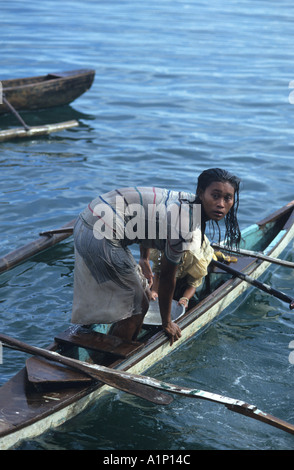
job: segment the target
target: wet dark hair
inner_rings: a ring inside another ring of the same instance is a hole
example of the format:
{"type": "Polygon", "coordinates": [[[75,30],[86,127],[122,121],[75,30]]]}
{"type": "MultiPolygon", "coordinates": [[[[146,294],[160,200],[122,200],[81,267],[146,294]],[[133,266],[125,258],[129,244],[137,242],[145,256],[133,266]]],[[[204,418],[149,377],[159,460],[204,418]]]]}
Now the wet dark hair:
{"type": "MultiPolygon", "coordinates": [[[[206,188],[215,182],[229,183],[234,189],[234,204],[224,219],[226,230],[224,241],[226,245],[230,248],[234,247],[238,248],[241,240],[241,234],[237,218],[237,213],[239,205],[239,197],[240,179],[227,171],[219,168],[213,168],[204,171],[199,175],[196,193],[196,203],[201,203],[199,196],[202,191],[204,192],[206,188]]],[[[219,235],[219,243],[221,238],[221,231],[217,221],[210,221],[217,226],[219,235]]],[[[205,227],[205,222],[203,219],[202,223],[204,224],[202,228],[202,233],[204,233],[205,227]]]]}

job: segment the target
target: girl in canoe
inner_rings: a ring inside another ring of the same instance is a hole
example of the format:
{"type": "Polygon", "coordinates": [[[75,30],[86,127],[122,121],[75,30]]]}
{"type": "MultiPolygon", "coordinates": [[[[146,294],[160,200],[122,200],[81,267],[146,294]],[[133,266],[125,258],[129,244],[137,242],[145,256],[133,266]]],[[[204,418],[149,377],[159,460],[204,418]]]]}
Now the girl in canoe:
{"type": "MultiPolygon", "coordinates": [[[[160,279],[158,289],[158,295],[162,326],[172,345],[182,335],[179,326],[171,320],[171,305],[176,282],[176,272],[183,256],[191,247],[201,256],[204,245],[206,246],[205,227],[208,220],[217,223],[224,218],[226,228],[225,239],[228,246],[238,246],[240,239],[240,232],[237,219],[237,213],[239,202],[239,179],[225,170],[217,169],[209,169],[199,175],[196,195],[152,187],[135,187],[118,189],[97,197],[88,206],[80,215],[74,229],[75,253],[74,294],[72,317],[72,322],[77,324],[112,323],[111,333],[128,341],[135,340],[139,332],[149,305],[153,276],[150,264],[150,249],[154,248],[163,253],[160,265],[160,279]],[[134,242],[140,246],[140,261],[137,265],[129,248],[134,242]]],[[[205,263],[209,264],[214,253],[211,247],[205,263]]]]}

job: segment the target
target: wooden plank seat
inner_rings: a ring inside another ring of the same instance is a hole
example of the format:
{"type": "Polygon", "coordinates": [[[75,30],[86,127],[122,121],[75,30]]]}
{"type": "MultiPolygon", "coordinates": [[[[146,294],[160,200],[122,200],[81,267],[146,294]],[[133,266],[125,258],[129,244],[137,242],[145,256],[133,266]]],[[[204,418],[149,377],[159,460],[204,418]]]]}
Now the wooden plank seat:
{"type": "Polygon", "coordinates": [[[91,350],[110,354],[122,358],[126,358],[144,345],[139,342],[127,342],[113,335],[100,333],[85,327],[79,327],[76,329],[70,329],[55,336],[55,341],[58,343],[64,343],[80,347],[91,350]]]}
{"type": "MultiPolygon", "coordinates": [[[[141,342],[128,342],[112,335],[96,332],[88,328],[79,326],[70,328],[66,331],[59,334],[55,337],[56,344],[66,344],[75,347],[80,347],[97,352],[106,354],[115,359],[128,357],[129,355],[143,346],[141,342]]],[[[26,366],[28,381],[36,385],[51,384],[62,382],[65,384],[76,383],[84,383],[93,380],[85,374],[76,371],[57,363],[53,363],[43,358],[35,357],[31,357],[26,362],[26,366]]]]}
{"type": "Polygon", "coordinates": [[[78,383],[87,383],[92,381],[92,378],[78,371],[76,371],[56,362],[51,362],[44,358],[34,356],[27,359],[26,364],[27,377],[30,382],[36,385],[60,383],[61,382],[65,384],[78,383]]]}

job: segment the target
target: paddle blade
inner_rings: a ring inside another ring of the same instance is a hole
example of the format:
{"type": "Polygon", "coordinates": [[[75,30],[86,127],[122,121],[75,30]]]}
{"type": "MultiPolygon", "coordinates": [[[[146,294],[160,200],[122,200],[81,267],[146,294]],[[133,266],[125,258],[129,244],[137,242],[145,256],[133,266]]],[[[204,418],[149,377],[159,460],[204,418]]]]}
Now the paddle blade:
{"type": "Polygon", "coordinates": [[[248,417],[258,420],[292,434],[294,434],[294,427],[292,424],[278,418],[268,413],[263,412],[256,407],[248,404],[242,404],[242,406],[233,404],[234,405],[225,405],[228,409],[237,413],[242,414],[248,417]]]}
{"type": "Polygon", "coordinates": [[[170,404],[173,400],[173,396],[163,393],[159,392],[152,388],[134,381],[124,378],[120,376],[105,377],[102,373],[99,372],[100,379],[107,384],[120,390],[131,394],[139,397],[156,404],[162,405],[166,405],[170,404]]]}

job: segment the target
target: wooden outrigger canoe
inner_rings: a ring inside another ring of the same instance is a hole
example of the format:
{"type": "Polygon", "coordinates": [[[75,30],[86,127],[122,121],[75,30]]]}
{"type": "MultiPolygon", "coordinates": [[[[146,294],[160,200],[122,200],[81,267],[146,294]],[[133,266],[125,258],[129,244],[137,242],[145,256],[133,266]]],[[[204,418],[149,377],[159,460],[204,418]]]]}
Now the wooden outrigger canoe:
{"type": "MultiPolygon", "coordinates": [[[[202,331],[248,288],[249,284],[240,278],[230,276],[220,269],[215,269],[208,276],[198,293],[200,300],[196,307],[189,310],[177,321],[182,331],[182,337],[171,348],[165,335],[160,328],[152,328],[145,326],[136,342],[128,343],[103,332],[98,324],[89,328],[73,326],[66,331],[56,335],[53,343],[47,350],[59,352],[62,356],[103,365],[116,371],[140,374],[192,337],[202,331]]],[[[0,449],[7,449],[17,446],[22,440],[34,438],[51,428],[57,427],[81,412],[103,394],[110,390],[109,386],[102,383],[79,371],[68,368],[62,364],[56,364],[37,356],[32,356],[26,362],[26,366],[5,384],[0,388],[0,449]]],[[[263,253],[271,257],[278,258],[294,238],[294,200],[287,205],[265,219],[249,227],[242,232],[242,248],[263,253]]],[[[260,277],[270,265],[269,261],[264,261],[250,257],[240,257],[235,268],[254,279],[260,277]]],[[[290,425],[293,434],[294,426],[290,425]]]]}
{"type": "MultiPolygon", "coordinates": [[[[88,90],[92,85],[95,75],[95,71],[90,69],[81,69],[72,71],[57,73],[50,73],[46,75],[27,78],[1,80],[3,94],[7,100],[17,111],[22,110],[34,110],[60,106],[68,104],[76,99],[88,90]]],[[[0,115],[10,111],[4,103],[0,105],[0,115]]]]}
{"type": "Polygon", "coordinates": [[[73,71],[58,73],[53,73],[42,76],[28,78],[4,80],[0,84],[0,115],[11,112],[17,119],[21,123],[22,127],[18,128],[11,128],[0,131],[0,143],[12,139],[19,139],[37,137],[42,135],[46,135],[66,129],[78,126],[79,124],[76,120],[33,126],[29,126],[20,115],[18,111],[28,110],[30,111],[44,109],[69,104],[90,88],[93,82],[95,74],[94,70],[81,69],[73,71]]]}

